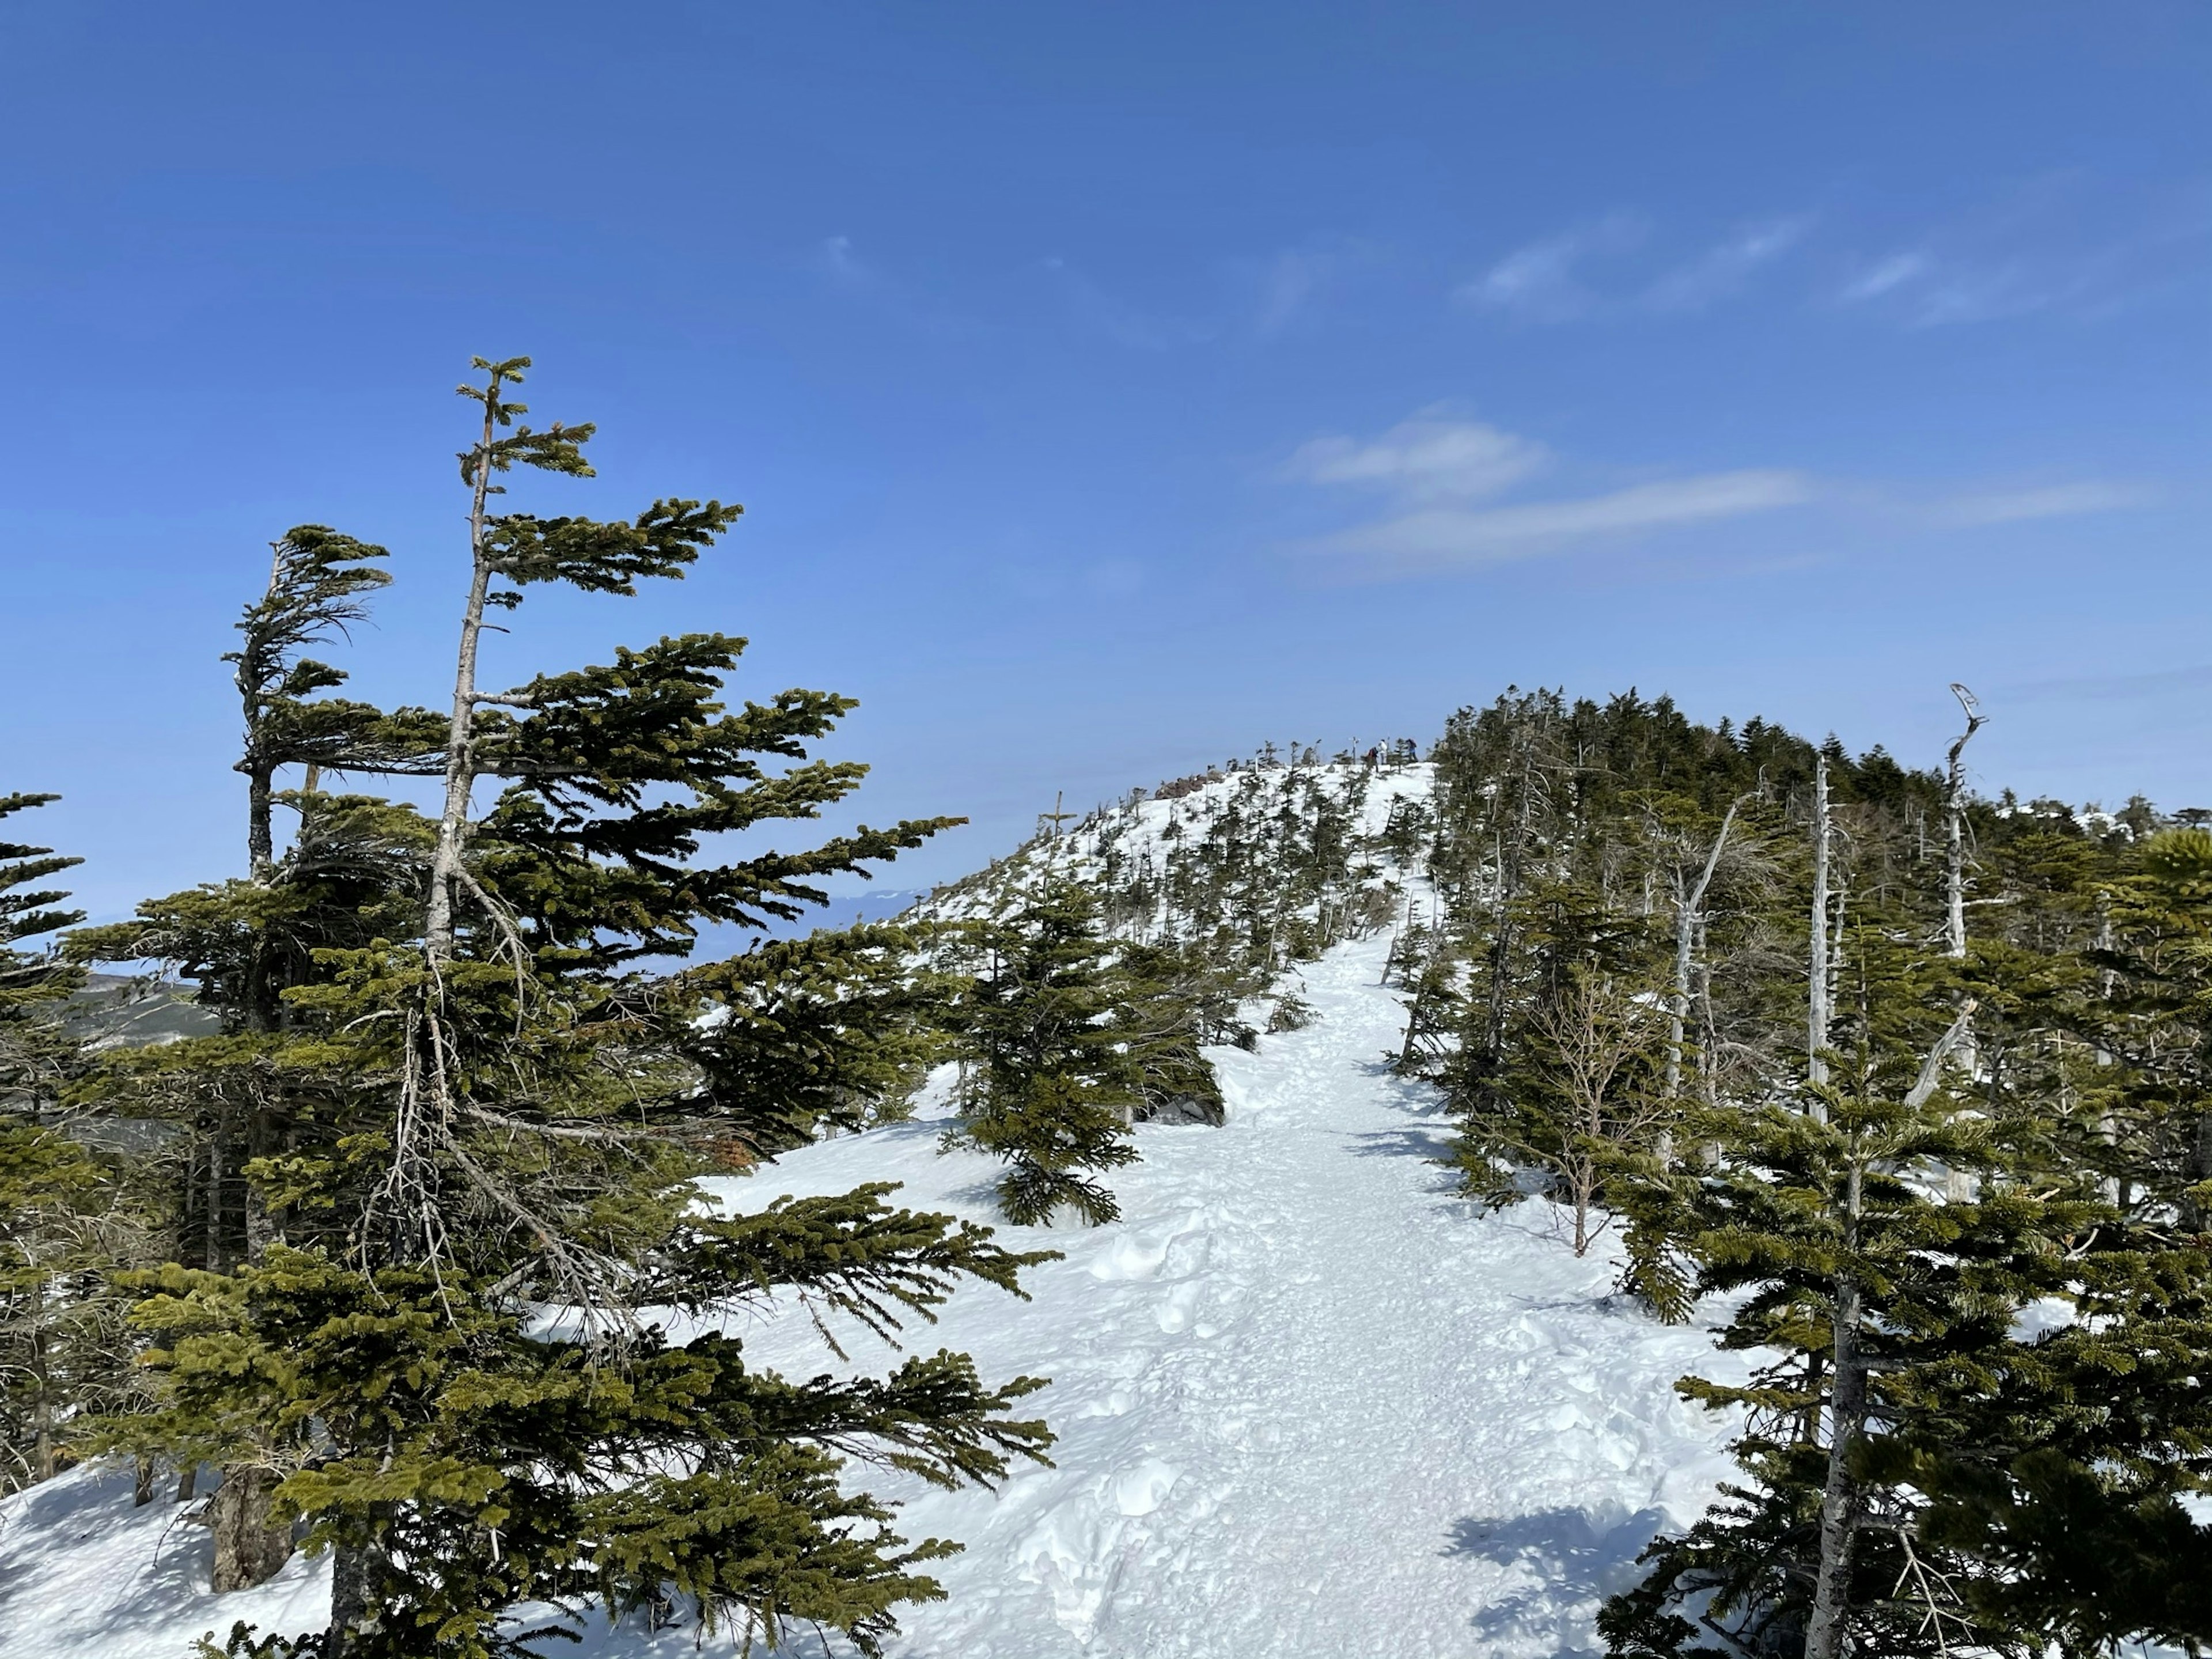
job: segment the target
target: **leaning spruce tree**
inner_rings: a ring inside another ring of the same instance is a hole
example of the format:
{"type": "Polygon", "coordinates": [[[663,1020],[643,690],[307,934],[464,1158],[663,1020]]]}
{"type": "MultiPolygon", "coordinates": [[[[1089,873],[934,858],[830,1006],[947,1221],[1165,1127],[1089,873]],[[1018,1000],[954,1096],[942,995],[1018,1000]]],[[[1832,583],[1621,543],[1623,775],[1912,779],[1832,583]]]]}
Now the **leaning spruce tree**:
{"type": "Polygon", "coordinates": [[[227,1651],[466,1657],[532,1651],[507,1612],[522,1601],[658,1615],[688,1598],[705,1626],[772,1641],[793,1620],[837,1631],[872,1653],[901,1603],[940,1595],[925,1566],[957,1546],[899,1538],[890,1510],[848,1485],[851,1459],[950,1485],[996,1480],[1016,1455],[1042,1460],[1048,1433],[1009,1412],[1036,1380],[986,1386],[963,1355],[910,1357],[888,1375],[794,1382],[751,1366],[724,1326],[734,1308],[780,1294],[890,1339],[969,1279],[1016,1292],[1022,1266],[979,1227],[890,1206],[888,1188],[718,1212],[690,1184],[733,1143],[767,1152],[884,1091],[913,1058],[911,1041],[848,1036],[822,1005],[848,1000],[848,1028],[899,1012],[871,939],[774,969],[654,976],[640,961],[687,956],[702,922],[757,926],[823,901],[816,879],[895,857],[952,819],[860,830],[807,851],[714,862],[708,838],[818,812],[856,787],[864,769],[806,758],[850,702],[798,690],[732,712],[719,694],[744,642],[715,633],[666,638],[612,662],[488,692],[478,678],[486,617],[545,582],[627,595],[640,578],[680,576],[738,509],[674,499],[617,522],[493,511],[514,468],[586,477],[588,427],[517,425],[521,359],[483,362],[481,434],[460,459],[470,499],[470,567],[452,704],[432,748],[423,710],[313,712],[317,674],[267,677],[297,726],[338,732],[325,753],[279,758],[363,775],[434,773],[444,786],[434,820],[374,797],[291,793],[301,833],[241,913],[217,887],[151,903],[107,948],[172,946],[193,974],[246,973],[270,950],[287,963],[271,1021],[114,1073],[105,1086],[169,1103],[252,1083],[275,1127],[242,1166],[258,1235],[242,1260],[179,1261],[136,1279],[159,1401],[103,1424],[97,1444],[257,1471],[272,1519],[301,1518],[308,1547],[337,1558],[330,1626],[295,1638],[234,1630],[227,1651]],[[742,1051],[763,1004],[807,1018],[769,1020],[781,1048],[756,1060],[742,1051]],[[337,927],[331,898],[356,882],[369,927],[337,927]]]}

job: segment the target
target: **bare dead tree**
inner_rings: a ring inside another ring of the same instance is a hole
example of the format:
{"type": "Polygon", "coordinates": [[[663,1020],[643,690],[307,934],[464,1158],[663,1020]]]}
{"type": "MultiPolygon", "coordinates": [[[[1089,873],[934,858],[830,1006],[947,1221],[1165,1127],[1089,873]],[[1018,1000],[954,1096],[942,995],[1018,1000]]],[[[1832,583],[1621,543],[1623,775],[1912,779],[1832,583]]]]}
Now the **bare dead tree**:
{"type": "Polygon", "coordinates": [[[1964,685],[1954,682],[1949,686],[1966,714],[1967,725],[1948,750],[1944,804],[1947,826],[1947,954],[1954,958],[1963,958],[1966,953],[1964,887],[1965,884],[1964,811],[1966,793],[1962,757],[1967,744],[1987,720],[1972,693],[1964,685]]]}
{"type": "Polygon", "coordinates": [[[1729,805],[1697,879],[1683,892],[1678,871],[1674,963],[1669,1004],[1668,1054],[1665,1069],[1664,1097],[1670,1103],[1679,1097],[1682,1068],[1681,1059],[1691,996],[1695,939],[1703,917],[1705,899],[1724,849],[1737,811],[1750,796],[1746,793],[1729,805]]]}
{"type": "Polygon", "coordinates": [[[1568,1109],[1557,1146],[1529,1151],[1555,1177],[1559,1198],[1571,1213],[1573,1249],[1581,1257],[1612,1224],[1609,1218],[1592,1223],[1607,1169],[1620,1152],[1652,1145],[1668,1114],[1667,1103],[1649,1087],[1649,1064],[1659,1039],[1657,1012],[1648,1001],[1595,976],[1585,976],[1536,1016],[1535,1024],[1551,1053],[1545,1069],[1568,1109]]]}
{"type": "MultiPolygon", "coordinates": [[[[1831,808],[1827,757],[1822,754],[1816,761],[1813,810],[1812,837],[1813,853],[1808,1012],[1808,1076],[1815,1085],[1827,1079],[1826,1050],[1831,1015],[1828,975],[1828,916],[1831,841],[1831,808]]],[[[1811,1108],[1816,1118],[1825,1118],[1825,1108],[1816,1097],[1811,1108]]]]}

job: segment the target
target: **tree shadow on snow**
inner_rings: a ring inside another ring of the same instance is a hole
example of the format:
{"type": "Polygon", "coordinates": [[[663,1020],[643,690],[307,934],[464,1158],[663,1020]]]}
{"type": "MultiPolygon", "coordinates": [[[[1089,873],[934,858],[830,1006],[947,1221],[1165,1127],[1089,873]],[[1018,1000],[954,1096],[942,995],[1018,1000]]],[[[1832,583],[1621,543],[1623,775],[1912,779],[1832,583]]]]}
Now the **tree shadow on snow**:
{"type": "MultiPolygon", "coordinates": [[[[131,1503],[129,1473],[92,1468],[77,1470],[30,1489],[13,1504],[0,1540],[0,1609],[13,1616],[36,1617],[37,1608],[19,1599],[64,1576],[70,1554],[99,1540],[113,1560],[98,1588],[99,1604],[77,1613],[76,1624],[100,1636],[131,1637],[205,1595],[213,1551],[211,1534],[185,1521],[185,1511],[169,1504],[140,1510],[131,1503]],[[112,1540],[127,1531],[132,1547],[117,1551],[112,1540]]],[[[179,1650],[191,1638],[185,1635],[177,1641],[179,1650]]]]}
{"type": "Polygon", "coordinates": [[[1491,1638],[1534,1637],[1559,1643],[1555,1652],[1564,1659],[1601,1651],[1591,1627],[1595,1602],[1631,1586],[1638,1579],[1638,1556],[1664,1526],[1664,1512],[1650,1508],[1625,1517],[1565,1508],[1509,1517],[1464,1517],[1454,1523],[1444,1556],[1477,1559],[1522,1571],[1523,1583],[1491,1600],[1470,1621],[1474,1632],[1491,1638]]]}
{"type": "Polygon", "coordinates": [[[1429,1163],[1443,1164],[1451,1163],[1451,1139],[1446,1131],[1418,1127],[1410,1127],[1362,1133],[1354,1137],[1354,1154],[1364,1157],[1393,1156],[1415,1158],[1429,1163]]]}

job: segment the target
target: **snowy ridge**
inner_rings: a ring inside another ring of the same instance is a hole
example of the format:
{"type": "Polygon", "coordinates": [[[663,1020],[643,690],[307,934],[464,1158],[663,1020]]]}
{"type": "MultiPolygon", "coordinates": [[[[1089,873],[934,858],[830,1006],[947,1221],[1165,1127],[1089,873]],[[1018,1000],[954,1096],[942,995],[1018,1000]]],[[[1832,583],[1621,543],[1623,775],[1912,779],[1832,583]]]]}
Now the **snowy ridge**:
{"type": "MultiPolygon", "coordinates": [[[[1066,1252],[1030,1277],[1032,1304],[988,1293],[960,1297],[917,1342],[971,1352],[987,1377],[1029,1371],[1054,1379],[1035,1402],[1060,1435],[1053,1470],[1020,1469],[1000,1493],[942,1493],[916,1483],[874,1483],[907,1499],[902,1532],[960,1538],[969,1548],[939,1569],[949,1600],[911,1611],[888,1652],[914,1659],[1052,1659],[1052,1656],[1479,1656],[1523,1659],[1600,1653],[1591,1625],[1601,1596],[1632,1580],[1634,1558],[1654,1533],[1694,1519],[1729,1472],[1723,1422],[1678,1400],[1673,1379],[1716,1361],[1704,1329],[1662,1327],[1611,1296],[1612,1262],[1571,1257],[1540,1205],[1483,1217],[1452,1194],[1431,1090],[1393,1078],[1381,1063],[1403,1019],[1396,994],[1376,985],[1387,946],[1379,938],[1342,946],[1306,970],[1304,994],[1320,1017],[1309,1030],[1264,1037],[1256,1053],[1212,1049],[1231,1110],[1225,1128],[1139,1125],[1144,1162],[1115,1176],[1125,1218],[1099,1230],[1001,1229],[1008,1245],[1066,1252]]],[[[936,1152],[937,1126],[924,1120],[802,1150],[757,1177],[717,1183],[733,1202],[842,1190],[865,1178],[903,1180],[902,1202],[991,1220],[988,1158],[936,1152]]],[[[820,1369],[803,1321],[794,1316],[749,1336],[747,1351],[770,1364],[820,1369]]]]}
{"type": "MultiPolygon", "coordinates": [[[[1448,1130],[1435,1090],[1388,1071],[1405,1023],[1400,994],[1380,983],[1391,939],[1383,927],[1291,971],[1315,1021],[1243,1049],[1210,1048],[1229,1109],[1225,1127],[1139,1124],[1142,1162],[1113,1175],[1124,1218],[1101,1229],[1003,1227],[991,1198],[994,1159],[939,1147],[950,1069],[936,1077],[915,1119],[799,1149],[757,1173],[707,1182],[717,1200],[739,1207],[896,1180],[901,1202],[996,1224],[1009,1247],[1064,1252],[1026,1277],[1032,1300],[965,1290],[909,1343],[971,1352],[986,1379],[1045,1375],[1052,1386],[1026,1402],[1059,1433],[1053,1468],[1019,1466],[1000,1492],[943,1492],[908,1476],[856,1470],[856,1482],[902,1504],[902,1534],[963,1540],[966,1552],[935,1567],[948,1599],[904,1611],[893,1659],[1382,1658],[1552,1659],[1601,1653],[1591,1620],[1653,1534],[1693,1520],[1729,1473],[1727,1422],[1681,1402],[1670,1384],[1683,1373],[1741,1374],[1700,1328],[1664,1328],[1613,1295],[1613,1262],[1572,1257],[1541,1203],[1480,1215],[1437,1164],[1448,1130]]],[[[209,1593],[210,1536],[166,1501],[133,1510],[127,1472],[80,1470],[0,1504],[1,1659],[183,1659],[195,1637],[242,1619],[286,1633],[321,1625],[328,1605],[328,1562],[295,1559],[267,1586],[218,1599],[209,1593]]],[[[1101,813],[927,902],[937,918],[994,914],[1042,858],[1077,872],[1176,851],[1171,820],[1195,831],[1310,781],[1353,805],[1359,882],[1419,897],[1422,884],[1377,845],[1400,802],[1426,798],[1428,768],[1232,771],[1170,800],[1137,800],[1101,813]]],[[[799,1310],[787,1307],[739,1327],[753,1362],[801,1376],[837,1368],[799,1310]]],[[[589,1620],[579,1659],[696,1653],[700,1633],[589,1620]]],[[[856,1366],[880,1371],[893,1358],[860,1331],[842,1332],[856,1366]]]]}
{"type": "Polygon", "coordinates": [[[1364,844],[1382,836],[1401,802],[1425,805],[1433,792],[1434,768],[1425,762],[1376,769],[1354,762],[1300,766],[1245,763],[1226,772],[1213,771],[1085,813],[1061,835],[1045,831],[976,873],[933,890],[906,914],[917,921],[947,921],[1002,917],[1012,911],[1047,870],[1081,883],[1136,872],[1164,876],[1183,848],[1238,814],[1261,825],[1313,800],[1324,800],[1348,812],[1352,833],[1364,844]]]}

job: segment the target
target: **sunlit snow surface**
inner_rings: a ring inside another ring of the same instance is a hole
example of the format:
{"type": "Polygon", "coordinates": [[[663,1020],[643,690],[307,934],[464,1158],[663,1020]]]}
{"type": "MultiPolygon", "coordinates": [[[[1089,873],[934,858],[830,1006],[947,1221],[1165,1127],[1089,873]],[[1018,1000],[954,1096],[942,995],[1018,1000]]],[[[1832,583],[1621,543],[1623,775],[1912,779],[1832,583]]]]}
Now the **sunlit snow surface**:
{"type": "MultiPolygon", "coordinates": [[[[1611,1263],[1573,1259],[1539,1205],[1483,1217],[1451,1194],[1433,1091],[1390,1078],[1382,1061],[1402,1029],[1397,994],[1377,985],[1386,940],[1344,945],[1304,974],[1315,1025],[1261,1040],[1258,1053],[1213,1050],[1231,1112],[1225,1128],[1139,1127],[1144,1163],[1114,1175],[1126,1219],[1100,1229],[1002,1229],[1006,1243],[1066,1253],[1030,1275],[1028,1303],[986,1287],[962,1292],[915,1345],[970,1352],[988,1379],[1029,1372],[1054,1379],[1031,1402],[1060,1433],[1054,1469],[1023,1466],[999,1492],[944,1493],[899,1475],[873,1478],[878,1493],[904,1499],[903,1532],[963,1540],[968,1551],[938,1568],[949,1600],[909,1610],[888,1651],[904,1659],[1050,1659],[1058,1655],[1546,1659],[1598,1651],[1590,1620],[1655,1530],[1689,1521],[1726,1474],[1723,1425],[1677,1400],[1672,1380],[1717,1360],[1703,1330],[1664,1328],[1610,1297],[1611,1263]]],[[[296,1559],[270,1587],[220,1599],[208,1595],[209,1538],[164,1502],[133,1512],[126,1478],[75,1474],[10,1501],[0,1516],[0,1656],[182,1656],[192,1638],[241,1617],[289,1631],[321,1622],[325,1568],[296,1559]]],[[[811,1146],[716,1190],[740,1206],[896,1179],[903,1202],[992,1221],[989,1159],[937,1151],[940,1124],[924,1120],[811,1146]]],[[[828,1367],[803,1316],[743,1326],[754,1360],[803,1376],[828,1367]]],[[[594,1621],[580,1654],[689,1653],[695,1632],[609,1632],[594,1621]]],[[[854,1361],[879,1367],[895,1358],[858,1333],[854,1361]]]]}
{"type": "MultiPolygon", "coordinates": [[[[1485,1218],[1452,1195],[1433,1091],[1391,1078],[1383,1062],[1403,1028],[1396,994],[1376,985],[1387,944],[1380,939],[1345,946],[1306,970],[1304,995],[1320,1018],[1307,1030],[1263,1038],[1258,1054],[1212,1050],[1231,1112],[1225,1128],[1139,1127],[1144,1163],[1114,1176],[1125,1220],[1101,1230],[1002,1230],[1006,1242],[1066,1253],[1030,1275],[1030,1304],[989,1291],[963,1295],[921,1340],[971,1352],[988,1378],[1029,1371],[1054,1379],[1036,1402],[1060,1435],[1054,1469],[1023,1469],[996,1495],[902,1486],[908,1535],[958,1537],[969,1548],[941,1570],[949,1601],[911,1612],[891,1652],[920,1659],[1046,1659],[1049,1656],[1557,1656],[1600,1651],[1590,1626],[1600,1597],[1634,1577],[1633,1559],[1656,1530],[1693,1519],[1727,1472],[1723,1425],[1677,1399],[1673,1379],[1717,1360],[1704,1330],[1664,1328],[1611,1297],[1612,1263],[1572,1258],[1540,1205],[1485,1218]]],[[[989,1160],[937,1154],[938,1125],[921,1121],[816,1147],[751,1181],[721,1183],[737,1199],[839,1191],[865,1178],[903,1180],[902,1200],[988,1219],[989,1160]]],[[[789,1370],[819,1368],[793,1320],[752,1336],[750,1352],[789,1370]]]]}

